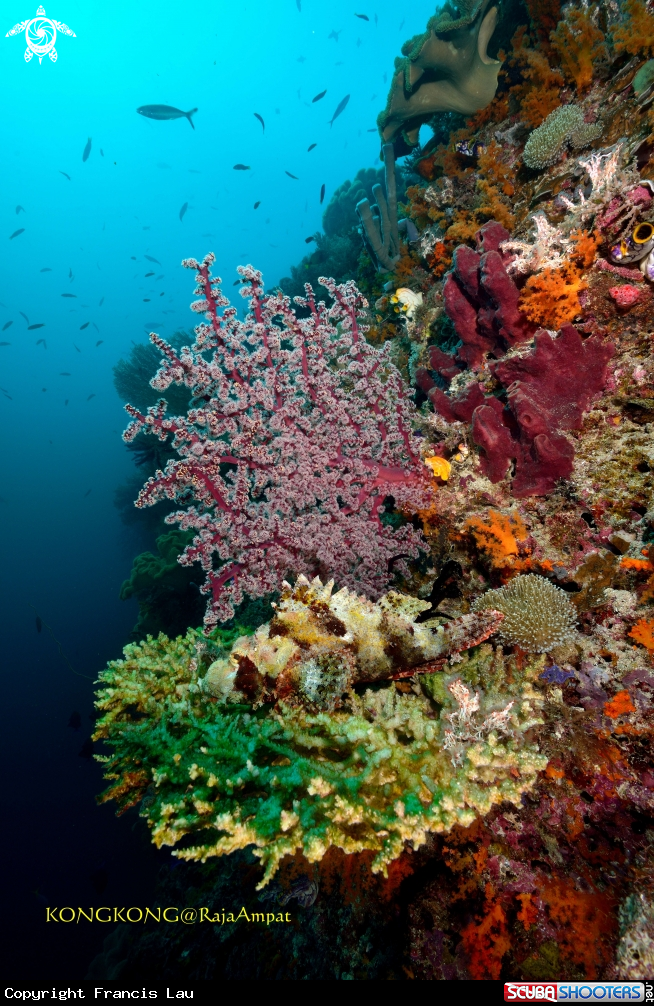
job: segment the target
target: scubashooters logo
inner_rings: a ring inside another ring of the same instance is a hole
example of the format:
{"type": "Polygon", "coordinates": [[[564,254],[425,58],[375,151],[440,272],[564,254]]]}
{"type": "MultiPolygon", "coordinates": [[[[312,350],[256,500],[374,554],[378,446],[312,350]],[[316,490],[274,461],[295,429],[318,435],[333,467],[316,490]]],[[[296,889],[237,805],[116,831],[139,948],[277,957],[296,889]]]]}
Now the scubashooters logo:
{"type": "Polygon", "coordinates": [[[30,62],[35,54],[39,57],[39,65],[46,54],[54,64],[58,56],[55,46],[58,31],[63,35],[76,37],[75,33],[65,24],[51,19],[45,16],[45,8],[39,5],[34,18],[18,23],[6,33],[5,37],[17,35],[24,31],[27,45],[24,55],[25,62],[30,62]]]}

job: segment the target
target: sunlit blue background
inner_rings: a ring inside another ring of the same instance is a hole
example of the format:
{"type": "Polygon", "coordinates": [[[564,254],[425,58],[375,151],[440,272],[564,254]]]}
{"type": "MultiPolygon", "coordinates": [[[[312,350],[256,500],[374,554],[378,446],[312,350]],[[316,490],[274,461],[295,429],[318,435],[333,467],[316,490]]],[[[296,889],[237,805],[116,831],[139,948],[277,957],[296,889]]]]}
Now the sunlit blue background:
{"type": "Polygon", "coordinates": [[[354,7],[343,0],[295,0],[194,4],[164,0],[46,1],[46,15],[69,25],[77,37],[57,36],[58,61],[24,62],[25,34],[4,38],[5,31],[36,14],[35,0],[0,3],[0,92],[3,96],[0,171],[0,323],[0,342],[0,414],[2,553],[2,737],[5,929],[2,952],[34,978],[79,980],[107,933],[98,928],[45,926],[45,905],[146,904],[158,862],[141,825],[115,820],[111,807],[95,808],[94,797],[101,787],[100,766],[77,756],[91,730],[92,680],[109,658],[118,657],[136,617],[135,602],[120,603],[117,592],[143,542],[125,530],[113,505],[113,490],[134,468],[119,435],[126,419],[112,384],[112,366],[152,329],[166,335],[191,325],[192,274],[180,268],[181,258],[213,251],[229,297],[237,265],[250,262],[262,270],[269,288],[300,261],[334,189],[361,168],[378,164],[379,144],[374,128],[402,41],[423,29],[435,6],[424,0],[405,5],[379,0],[354,7]],[[163,102],[187,111],[197,106],[194,131],[186,119],[158,122],[136,115],[138,105],[163,102]],[[47,628],[37,634],[32,604],[51,629],[80,677],[70,672],[47,628]],[[88,879],[98,868],[108,870],[108,889],[99,898],[88,879]],[[66,726],[73,708],[83,714],[79,733],[66,726]],[[351,101],[332,127],[327,123],[346,94],[351,101]],[[86,163],[81,156],[89,137],[93,143],[86,163]],[[250,171],[233,171],[236,162],[251,166],[250,171]]]}

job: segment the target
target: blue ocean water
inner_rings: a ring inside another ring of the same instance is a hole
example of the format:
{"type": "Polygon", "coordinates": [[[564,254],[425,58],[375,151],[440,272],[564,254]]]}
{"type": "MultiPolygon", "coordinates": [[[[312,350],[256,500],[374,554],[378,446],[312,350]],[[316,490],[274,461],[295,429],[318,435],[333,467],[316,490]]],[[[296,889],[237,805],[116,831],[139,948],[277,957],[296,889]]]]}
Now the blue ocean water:
{"type": "Polygon", "coordinates": [[[305,238],[320,229],[322,212],[335,188],[361,168],[379,165],[375,119],[384,104],[395,57],[403,40],[423,30],[434,4],[418,0],[408,9],[384,0],[356,9],[342,0],[263,0],[190,7],[175,0],[103,3],[57,0],[45,4],[46,16],[65,23],[76,35],[56,37],[57,60],[25,61],[25,33],[4,37],[12,26],[36,16],[35,0],[0,2],[0,87],[4,100],[0,163],[0,330],[0,395],[2,594],[2,690],[0,736],[2,744],[4,952],[14,968],[36,980],[71,981],[82,978],[107,933],[99,927],[46,924],[46,905],[146,904],[163,857],[152,848],[144,828],[115,820],[113,808],[94,805],[102,785],[100,765],[78,755],[91,730],[93,681],[108,660],[119,656],[136,618],[136,601],[120,602],[118,592],[136,553],[149,545],[123,525],[113,503],[114,490],[135,468],[120,436],[127,420],[113,385],[111,368],[153,329],[165,337],[192,326],[193,275],[179,266],[182,258],[213,251],[229,297],[238,264],[253,263],[271,287],[307,252],[305,238]],[[136,114],[137,106],[159,103],[196,111],[193,129],[185,117],[162,122],[136,114]],[[73,710],[81,712],[80,729],[66,726],[73,710]],[[331,126],[330,119],[346,94],[350,101],[331,126]]]}

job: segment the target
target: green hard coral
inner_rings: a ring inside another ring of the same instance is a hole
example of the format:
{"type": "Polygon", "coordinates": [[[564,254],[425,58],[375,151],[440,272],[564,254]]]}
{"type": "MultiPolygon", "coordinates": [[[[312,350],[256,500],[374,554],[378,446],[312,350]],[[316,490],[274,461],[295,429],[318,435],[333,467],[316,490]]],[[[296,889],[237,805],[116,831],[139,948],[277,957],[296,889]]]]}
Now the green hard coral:
{"type": "Polygon", "coordinates": [[[300,849],[310,861],[320,861],[331,845],[350,853],[371,849],[375,854],[373,870],[384,872],[409,841],[415,848],[424,843],[429,832],[446,832],[457,824],[468,825],[502,801],[518,804],[546,764],[531,735],[541,722],[542,694],[532,686],[542,668],[542,657],[522,666],[486,644],[469,653],[445,673],[427,675],[406,694],[394,686],[352,690],[338,711],[311,712],[279,703],[254,710],[246,704],[224,704],[203,691],[202,682],[210,664],[227,651],[230,640],[217,633],[208,640],[195,630],[173,641],[163,636],[126,647],[124,660],[113,661],[101,675],[95,740],[103,740],[114,750],[110,756],[99,756],[110,784],[100,801],[115,799],[121,810],[139,803],[157,846],[175,846],[174,856],[202,861],[250,846],[265,868],[262,887],[273,877],[283,857],[300,849]]]}

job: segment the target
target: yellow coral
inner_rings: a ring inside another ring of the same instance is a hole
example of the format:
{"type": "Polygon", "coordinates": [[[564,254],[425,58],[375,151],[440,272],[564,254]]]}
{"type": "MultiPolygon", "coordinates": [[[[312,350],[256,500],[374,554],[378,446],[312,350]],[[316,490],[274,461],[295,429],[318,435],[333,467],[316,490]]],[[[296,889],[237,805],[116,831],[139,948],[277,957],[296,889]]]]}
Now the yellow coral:
{"type": "Polygon", "coordinates": [[[579,92],[586,91],[593,81],[594,71],[594,62],[606,57],[607,53],[604,35],[594,23],[588,10],[567,6],[564,17],[550,35],[551,44],[558,54],[564,74],[573,82],[579,92]]]}
{"type": "Polygon", "coordinates": [[[443,481],[447,481],[449,478],[451,470],[451,464],[444,458],[437,456],[433,456],[424,458],[424,463],[429,467],[430,467],[435,477],[441,478],[443,481]]]}

